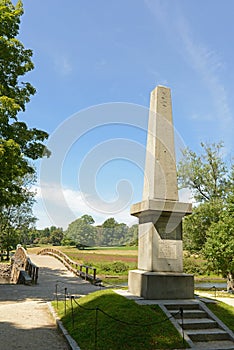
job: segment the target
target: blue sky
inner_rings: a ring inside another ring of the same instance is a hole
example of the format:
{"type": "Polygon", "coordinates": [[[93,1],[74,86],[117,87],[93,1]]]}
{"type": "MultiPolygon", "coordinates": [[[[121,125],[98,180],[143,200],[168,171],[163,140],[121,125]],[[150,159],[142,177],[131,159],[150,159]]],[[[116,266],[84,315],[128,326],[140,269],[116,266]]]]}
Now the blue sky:
{"type": "Polygon", "coordinates": [[[37,93],[31,100],[25,113],[19,116],[31,126],[48,131],[50,135],[49,145],[54,155],[49,159],[37,164],[39,174],[37,188],[37,203],[34,208],[39,228],[52,225],[67,227],[72,220],[86,213],[94,216],[97,225],[113,215],[119,222],[134,223],[128,212],[130,204],[141,200],[143,181],[144,157],[146,139],[147,117],[150,93],[158,84],[171,87],[174,123],[178,136],[178,143],[198,152],[200,142],[213,142],[224,141],[227,160],[233,155],[233,86],[234,76],[233,61],[234,3],[230,0],[223,2],[216,0],[162,0],[108,0],[92,1],[70,0],[66,2],[56,0],[24,0],[24,9],[19,36],[25,47],[33,49],[35,69],[26,77],[37,89],[37,93]]]}

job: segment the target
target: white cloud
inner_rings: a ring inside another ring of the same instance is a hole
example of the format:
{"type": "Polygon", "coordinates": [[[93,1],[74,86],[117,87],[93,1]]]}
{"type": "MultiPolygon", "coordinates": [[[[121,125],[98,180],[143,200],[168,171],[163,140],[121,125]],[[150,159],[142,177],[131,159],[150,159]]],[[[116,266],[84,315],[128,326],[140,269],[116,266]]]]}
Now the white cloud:
{"type": "MultiPolygon", "coordinates": [[[[114,217],[117,222],[123,222],[130,226],[134,224],[138,223],[138,219],[130,215],[130,207],[125,208],[121,211],[117,213],[101,213],[88,205],[84,200],[83,194],[70,188],[63,188],[62,190],[66,201],[61,203],[59,193],[61,190],[61,186],[57,184],[45,183],[40,186],[42,187],[36,186],[35,188],[37,192],[36,196],[37,202],[34,208],[34,213],[39,219],[37,225],[38,228],[42,228],[54,225],[66,229],[69,223],[85,214],[91,215],[94,219],[96,225],[102,224],[107,219],[110,217],[114,217]]],[[[179,191],[179,201],[186,203],[194,203],[194,199],[189,189],[183,189],[179,191]]]]}
{"type": "Polygon", "coordinates": [[[89,205],[84,199],[83,194],[70,188],[62,188],[62,192],[65,200],[61,201],[61,186],[57,184],[45,183],[40,186],[36,186],[35,189],[37,193],[36,196],[37,203],[34,207],[34,213],[39,219],[37,223],[38,228],[54,225],[66,229],[69,223],[81,216],[85,214],[91,215],[94,219],[96,225],[101,224],[109,217],[114,217],[116,221],[125,223],[130,226],[138,222],[135,217],[130,216],[130,208],[128,207],[117,213],[100,213],[101,208],[97,210],[89,205]]]}

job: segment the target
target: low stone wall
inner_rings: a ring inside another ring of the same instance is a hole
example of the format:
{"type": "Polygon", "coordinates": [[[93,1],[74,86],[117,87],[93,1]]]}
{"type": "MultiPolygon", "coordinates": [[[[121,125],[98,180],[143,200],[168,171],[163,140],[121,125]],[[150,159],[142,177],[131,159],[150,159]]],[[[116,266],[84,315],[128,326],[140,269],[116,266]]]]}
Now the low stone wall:
{"type": "Polygon", "coordinates": [[[0,263],[0,277],[3,278],[10,278],[11,274],[11,266],[10,264],[0,263]]]}
{"type": "Polygon", "coordinates": [[[25,249],[19,244],[18,243],[16,251],[11,260],[12,264],[11,273],[11,282],[17,284],[26,284],[37,283],[39,267],[32,263],[25,249]]]}

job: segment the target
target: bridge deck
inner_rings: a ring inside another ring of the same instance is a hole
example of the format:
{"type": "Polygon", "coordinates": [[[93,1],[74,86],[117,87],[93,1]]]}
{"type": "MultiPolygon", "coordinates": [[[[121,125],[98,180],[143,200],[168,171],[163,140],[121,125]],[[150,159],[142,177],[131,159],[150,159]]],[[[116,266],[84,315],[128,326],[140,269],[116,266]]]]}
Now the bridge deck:
{"type": "Polygon", "coordinates": [[[40,350],[48,349],[55,350],[68,350],[67,344],[57,331],[54,322],[49,314],[46,302],[55,299],[55,286],[58,285],[58,291],[63,293],[65,286],[69,294],[76,295],[85,295],[91,292],[99,289],[99,288],[75,276],[65,268],[61,262],[54,258],[49,256],[44,256],[30,255],[32,262],[39,266],[39,275],[38,284],[33,286],[17,285],[0,285],[0,349],[16,350],[16,348],[40,350]]]}

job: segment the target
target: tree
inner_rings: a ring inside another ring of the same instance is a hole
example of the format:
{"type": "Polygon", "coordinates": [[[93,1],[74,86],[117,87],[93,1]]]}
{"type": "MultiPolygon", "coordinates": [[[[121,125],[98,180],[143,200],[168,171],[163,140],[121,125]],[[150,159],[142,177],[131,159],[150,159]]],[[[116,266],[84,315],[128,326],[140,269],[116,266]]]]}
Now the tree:
{"type": "Polygon", "coordinates": [[[24,122],[19,121],[17,116],[19,112],[24,112],[26,105],[30,100],[30,97],[35,94],[36,90],[30,83],[21,80],[21,77],[34,68],[31,58],[33,51],[25,49],[22,43],[16,38],[19,32],[20,17],[23,15],[23,8],[21,0],[14,6],[10,0],[0,0],[0,68],[1,72],[0,79],[0,173],[0,209],[4,206],[19,205],[24,202],[26,193],[19,180],[28,174],[34,174],[35,170],[29,160],[34,160],[40,158],[44,155],[49,155],[49,151],[42,142],[49,136],[46,132],[34,128],[30,129],[24,122]]]}
{"type": "Polygon", "coordinates": [[[135,224],[130,227],[129,227],[126,239],[127,240],[127,244],[131,245],[132,246],[137,246],[138,244],[138,224],[135,224]]]}
{"type": "Polygon", "coordinates": [[[74,242],[75,242],[76,245],[82,245],[93,246],[95,243],[96,228],[91,224],[95,222],[94,221],[92,217],[88,215],[83,215],[82,217],[77,219],[71,223],[69,224],[68,228],[65,232],[65,239],[69,239],[74,242]]]}
{"type": "Polygon", "coordinates": [[[49,227],[51,228],[47,227],[41,230],[37,230],[36,234],[34,231],[33,236],[34,239],[32,243],[47,244],[57,245],[61,245],[61,243],[63,239],[63,229],[58,227],[53,226],[49,227]]]}
{"type": "Polygon", "coordinates": [[[28,196],[28,200],[19,205],[5,207],[1,210],[0,217],[0,245],[1,249],[7,251],[7,259],[9,259],[9,252],[20,242],[25,245],[28,241],[29,232],[34,226],[36,219],[32,213],[32,206],[33,198],[28,196]]]}
{"type": "Polygon", "coordinates": [[[207,144],[201,143],[202,151],[200,155],[188,149],[185,150],[184,157],[180,162],[178,166],[178,181],[181,189],[182,188],[188,187],[192,192],[197,204],[193,209],[192,215],[185,217],[183,224],[184,238],[185,248],[193,252],[198,252],[202,250],[207,238],[207,232],[212,223],[217,223],[223,210],[230,185],[230,179],[228,179],[230,171],[224,160],[222,153],[223,143],[219,143],[207,144]]]}
{"type": "Polygon", "coordinates": [[[119,223],[113,218],[108,218],[102,225],[101,229],[102,245],[107,246],[112,246],[125,244],[127,240],[128,226],[124,223],[119,223]]]}
{"type": "MultiPolygon", "coordinates": [[[[203,249],[203,252],[209,263],[209,268],[221,274],[226,277],[229,275],[231,276],[231,280],[233,281],[234,271],[234,209],[234,184],[232,181],[232,185],[230,188],[230,192],[227,197],[227,199],[224,210],[222,212],[218,221],[211,224],[208,230],[206,242],[203,249]]],[[[234,285],[232,282],[232,290],[234,290],[234,285]]],[[[230,178],[233,178],[233,171],[232,174],[230,178]]]]}
{"type": "MultiPolygon", "coordinates": [[[[223,143],[208,145],[202,144],[204,154],[198,156],[192,151],[186,150],[185,155],[185,159],[179,164],[179,179],[182,186],[187,186],[192,189],[195,197],[199,205],[194,208],[192,214],[184,219],[184,237],[185,247],[191,251],[199,251],[206,257],[208,264],[208,269],[224,276],[229,276],[229,288],[234,275],[234,179],[234,165],[228,167],[224,161],[221,151],[223,143]]],[[[231,289],[234,290],[234,285],[232,281],[231,289]]]]}
{"type": "Polygon", "coordinates": [[[27,196],[27,192],[22,185],[24,181],[23,179],[29,174],[32,174],[32,169],[28,165],[28,161],[24,160],[21,154],[19,146],[15,141],[11,140],[7,140],[0,139],[0,208],[3,208],[4,206],[19,205],[25,201],[27,196]]]}
{"type": "Polygon", "coordinates": [[[56,245],[61,245],[61,243],[63,239],[63,230],[62,228],[58,228],[53,226],[53,227],[50,228],[51,233],[50,237],[50,241],[52,244],[53,245],[58,246],[56,245]]]}
{"type": "Polygon", "coordinates": [[[201,143],[203,153],[199,155],[187,148],[183,153],[183,159],[179,162],[178,169],[178,181],[181,188],[189,188],[192,192],[196,201],[200,203],[208,201],[217,198],[224,198],[226,194],[227,184],[226,177],[228,173],[228,169],[223,159],[223,156],[221,152],[224,144],[221,142],[217,144],[214,143],[210,145],[209,144],[201,143]]]}
{"type": "Polygon", "coordinates": [[[223,201],[219,199],[214,199],[201,204],[194,208],[191,215],[185,217],[183,221],[183,236],[184,248],[189,251],[193,253],[197,252],[201,252],[207,238],[207,232],[212,223],[218,222],[221,214],[223,210],[223,201]]]}

